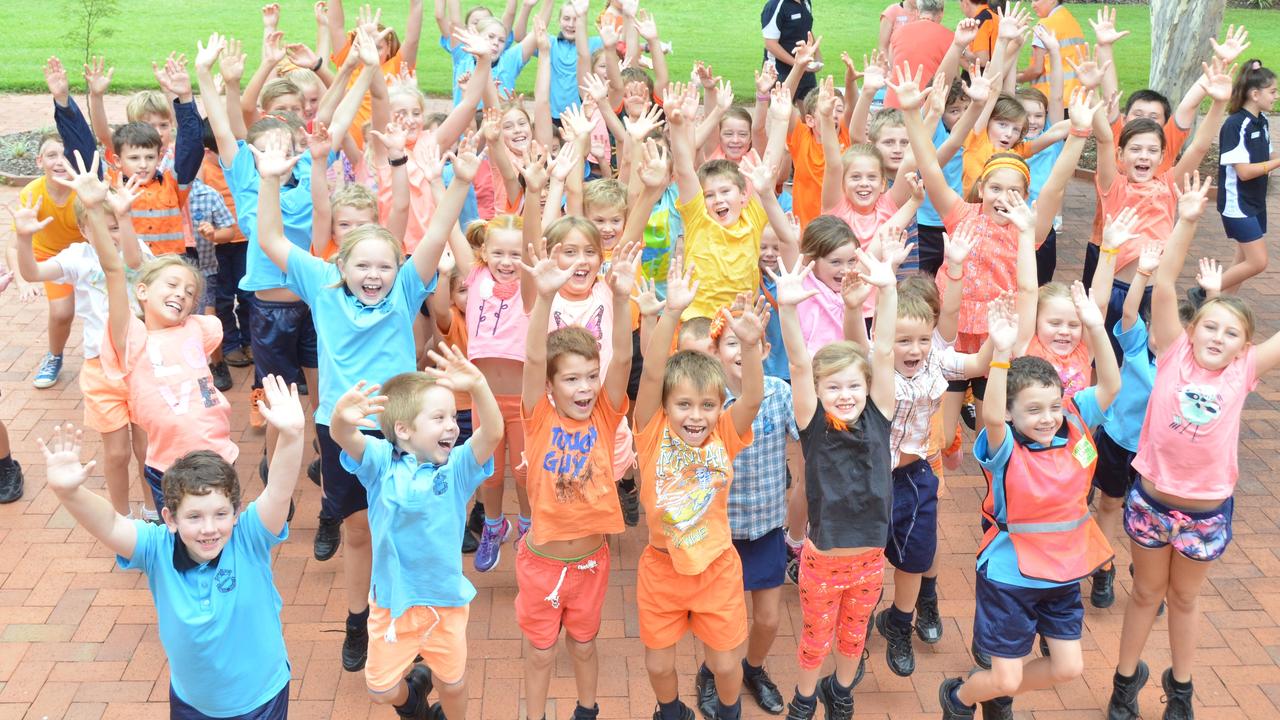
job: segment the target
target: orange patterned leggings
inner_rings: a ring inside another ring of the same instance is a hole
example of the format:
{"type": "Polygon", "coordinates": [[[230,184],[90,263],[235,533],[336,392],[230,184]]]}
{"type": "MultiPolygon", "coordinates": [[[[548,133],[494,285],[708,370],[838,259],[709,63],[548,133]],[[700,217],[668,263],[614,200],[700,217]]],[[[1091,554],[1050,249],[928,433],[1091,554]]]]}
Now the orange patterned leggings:
{"type": "Polygon", "coordinates": [[[821,555],[810,541],[806,541],[801,553],[799,576],[799,594],[802,608],[803,628],[797,652],[799,666],[811,670],[820,667],[830,650],[834,635],[838,653],[855,659],[861,655],[865,642],[868,624],[882,589],[884,560],[882,548],[873,549],[861,554],[849,556],[821,555]]]}

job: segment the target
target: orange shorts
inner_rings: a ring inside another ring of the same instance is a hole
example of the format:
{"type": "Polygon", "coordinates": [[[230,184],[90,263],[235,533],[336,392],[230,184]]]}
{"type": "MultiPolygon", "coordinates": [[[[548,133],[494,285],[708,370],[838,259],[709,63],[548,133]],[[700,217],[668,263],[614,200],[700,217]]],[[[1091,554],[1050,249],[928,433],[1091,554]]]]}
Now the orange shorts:
{"type": "Polygon", "coordinates": [[[526,462],[522,451],[518,454],[510,449],[509,438],[520,438],[523,443],[523,422],[521,414],[522,397],[518,395],[496,395],[495,399],[498,403],[504,426],[503,438],[495,450],[493,458],[494,464],[493,473],[482,483],[488,487],[497,487],[505,482],[507,454],[511,452],[514,465],[511,469],[513,478],[517,484],[523,487],[527,479],[526,462]],[[519,463],[514,462],[518,457],[519,463]]]}
{"type": "Polygon", "coordinates": [[[725,651],[735,649],[747,639],[748,629],[741,560],[733,547],[728,548],[698,575],[682,575],[676,572],[668,555],[651,546],[646,546],[639,559],[637,571],[637,605],[641,640],[648,649],[661,649],[673,646],[691,629],[696,637],[714,650],[725,651]]]}
{"type": "Polygon", "coordinates": [[[554,646],[562,628],[573,641],[583,643],[593,640],[599,632],[611,561],[608,545],[604,542],[594,553],[569,563],[535,554],[522,539],[518,544],[516,564],[517,595],[515,601],[515,610],[518,624],[526,637],[535,648],[544,649],[554,646]]]}
{"type": "Polygon", "coordinates": [[[100,433],[109,433],[127,426],[131,419],[128,402],[129,396],[128,387],[123,379],[112,379],[105,375],[99,357],[84,360],[79,376],[79,382],[84,402],[85,425],[100,433]]]}
{"type": "Polygon", "coordinates": [[[467,657],[466,630],[470,606],[449,607],[413,606],[394,621],[396,641],[388,641],[386,636],[392,625],[390,611],[377,606],[371,600],[368,621],[368,657],[365,668],[366,685],[372,692],[386,692],[395,688],[420,654],[435,678],[446,684],[455,684],[463,678],[467,657]]]}
{"type": "MultiPolygon", "coordinates": [[[[43,282],[46,297],[51,301],[73,296],[74,289],[71,284],[66,284],[47,282],[43,282]]],[[[54,257],[57,253],[48,254],[33,246],[33,253],[37,262],[42,262],[54,257]]]]}

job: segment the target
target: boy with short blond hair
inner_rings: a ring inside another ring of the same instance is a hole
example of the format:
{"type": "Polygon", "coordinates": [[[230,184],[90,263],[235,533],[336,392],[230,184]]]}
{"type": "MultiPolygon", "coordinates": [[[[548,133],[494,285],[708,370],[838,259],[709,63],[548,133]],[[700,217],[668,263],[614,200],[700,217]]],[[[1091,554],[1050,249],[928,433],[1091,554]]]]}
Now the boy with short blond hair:
{"type": "Polygon", "coordinates": [[[359,383],[338,399],[331,417],[330,436],[342,448],[341,463],[364,487],[368,496],[368,520],[374,548],[368,611],[368,655],[364,670],[368,691],[375,704],[392,705],[399,716],[413,718],[466,718],[467,697],[464,672],[467,659],[466,628],[474,586],[463,576],[460,547],[469,499],[493,470],[492,455],[503,433],[502,414],[484,377],[459,349],[442,344],[428,355],[435,365],[422,373],[401,373],[382,386],[359,383]],[[454,392],[469,392],[477,429],[463,445],[455,445],[459,433],[454,392]],[[428,709],[426,699],[435,682],[439,682],[440,702],[428,709]],[[378,426],[391,438],[384,439],[375,433],[378,426]],[[426,664],[414,664],[419,654],[426,664]]]}

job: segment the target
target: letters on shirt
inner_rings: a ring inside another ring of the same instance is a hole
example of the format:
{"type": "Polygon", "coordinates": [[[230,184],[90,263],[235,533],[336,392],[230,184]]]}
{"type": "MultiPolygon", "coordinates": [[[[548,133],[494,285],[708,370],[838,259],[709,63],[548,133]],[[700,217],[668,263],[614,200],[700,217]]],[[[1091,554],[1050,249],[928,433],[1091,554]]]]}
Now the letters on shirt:
{"type": "Polygon", "coordinates": [[[160,383],[157,391],[175,415],[184,415],[189,411],[192,394],[198,394],[202,408],[212,408],[219,404],[220,398],[212,383],[212,378],[209,374],[205,352],[199,338],[192,337],[185,340],[180,349],[180,364],[168,364],[159,343],[148,343],[146,347],[155,377],[160,383]],[[200,377],[191,377],[193,371],[204,371],[200,377]]]}
{"type": "Polygon", "coordinates": [[[555,489],[557,502],[579,502],[593,500],[596,496],[595,470],[590,462],[592,451],[598,439],[597,429],[593,426],[585,430],[571,432],[557,426],[551,429],[551,450],[545,454],[542,464],[543,470],[556,476],[555,489]],[[594,491],[588,495],[588,490],[594,491]]]}

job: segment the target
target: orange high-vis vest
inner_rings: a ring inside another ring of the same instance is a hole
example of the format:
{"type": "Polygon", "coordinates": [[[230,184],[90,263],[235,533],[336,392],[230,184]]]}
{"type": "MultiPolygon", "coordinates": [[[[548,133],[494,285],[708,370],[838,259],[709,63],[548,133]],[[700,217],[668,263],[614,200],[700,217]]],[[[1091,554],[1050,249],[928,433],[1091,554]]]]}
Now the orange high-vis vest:
{"type": "Polygon", "coordinates": [[[141,189],[141,193],[132,206],[131,217],[138,239],[145,243],[152,253],[157,256],[164,254],[183,254],[186,247],[184,228],[183,208],[187,205],[189,193],[188,186],[180,186],[172,173],[166,171],[141,189]]]}
{"type": "MultiPolygon", "coordinates": [[[[1038,22],[1053,32],[1059,44],[1063,74],[1063,96],[1062,100],[1064,107],[1068,104],[1073,92],[1080,85],[1070,61],[1080,64],[1086,59],[1088,52],[1088,43],[1078,23],[1064,5],[1060,5],[1046,17],[1038,22]]],[[[1051,61],[1046,51],[1041,75],[1031,81],[1033,87],[1046,95],[1051,102],[1055,99],[1050,96],[1050,83],[1051,61]]]]}
{"type": "Polygon", "coordinates": [[[978,550],[979,554],[1001,532],[1009,533],[1021,574],[1030,579],[1063,583],[1074,582],[1090,575],[1110,561],[1114,555],[1105,536],[1095,522],[1088,507],[1088,497],[1098,454],[1090,433],[1077,413],[1073,401],[1064,410],[1068,431],[1066,445],[1033,449],[1016,441],[1004,477],[1005,519],[1002,523],[995,516],[991,473],[986,473],[988,492],[982,507],[983,515],[990,523],[978,550]]]}

